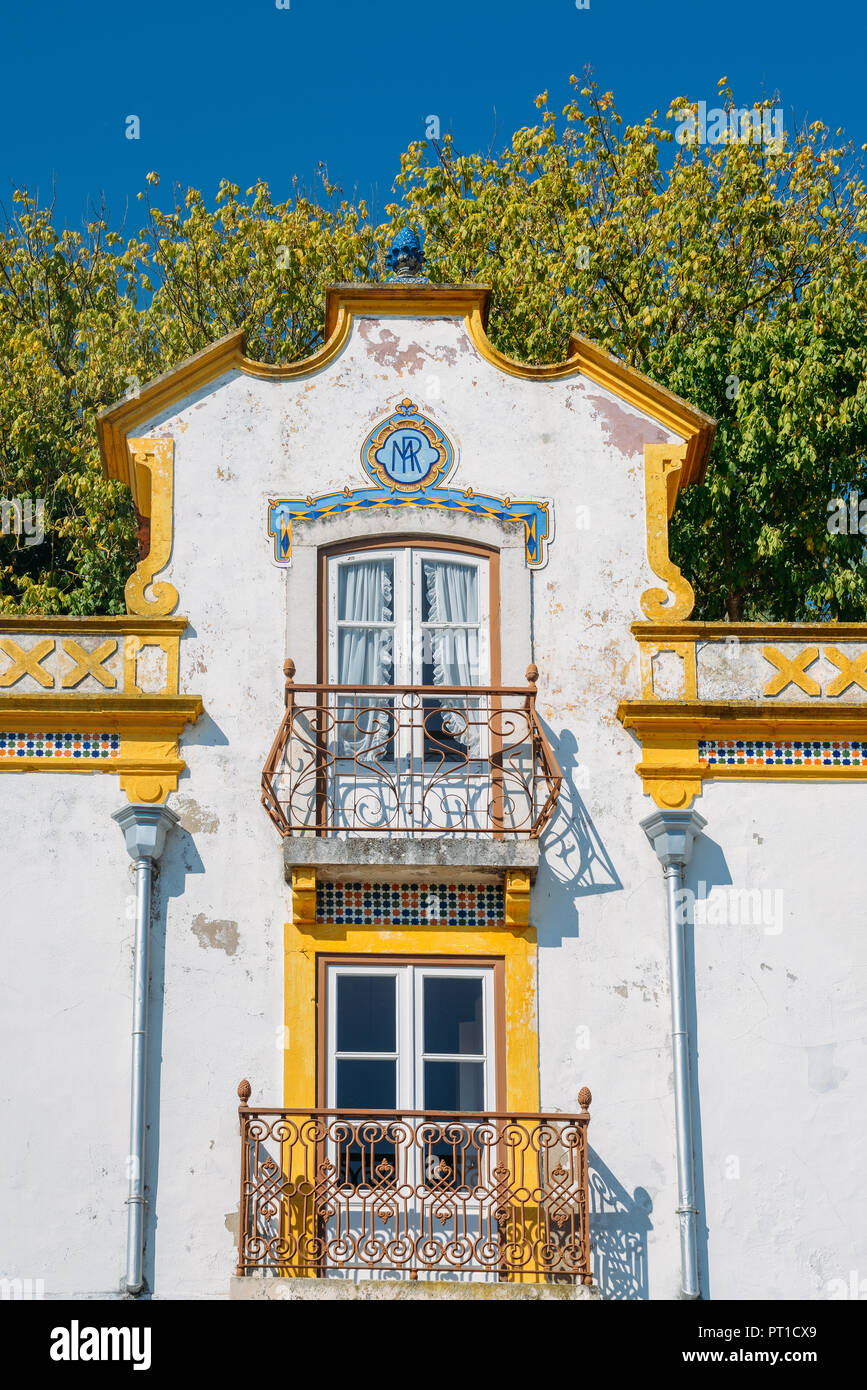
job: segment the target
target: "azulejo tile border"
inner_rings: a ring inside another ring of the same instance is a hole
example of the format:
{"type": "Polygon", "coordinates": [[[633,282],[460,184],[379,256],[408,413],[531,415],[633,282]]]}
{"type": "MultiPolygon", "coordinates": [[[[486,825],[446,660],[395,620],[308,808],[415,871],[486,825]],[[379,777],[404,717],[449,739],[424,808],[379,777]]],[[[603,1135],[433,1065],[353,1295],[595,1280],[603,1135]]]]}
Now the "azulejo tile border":
{"type": "Polygon", "coordinates": [[[809,739],[793,740],[757,739],[738,740],[699,740],[697,756],[711,767],[742,767],[867,768],[867,741],[842,739],[832,740],[809,739]]]}
{"type": "Polygon", "coordinates": [[[505,921],[505,895],[503,886],[498,884],[448,883],[424,881],[409,883],[396,883],[368,880],[316,882],[316,922],[340,925],[392,925],[396,927],[432,925],[466,927],[502,926],[505,921]]]}
{"type": "Polygon", "coordinates": [[[60,760],[95,760],[114,759],[120,757],[120,735],[116,733],[98,733],[52,732],[34,733],[0,732],[0,758],[12,759],[37,758],[60,760]]]}

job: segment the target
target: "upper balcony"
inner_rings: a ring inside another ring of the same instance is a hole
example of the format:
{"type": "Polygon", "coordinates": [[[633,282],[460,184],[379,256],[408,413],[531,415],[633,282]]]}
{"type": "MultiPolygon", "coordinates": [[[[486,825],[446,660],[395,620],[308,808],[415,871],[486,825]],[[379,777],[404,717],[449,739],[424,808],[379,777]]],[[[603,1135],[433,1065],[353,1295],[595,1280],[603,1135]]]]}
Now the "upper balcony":
{"type": "Polygon", "coordinates": [[[286,662],[286,711],[262,774],[262,801],[270,817],[283,836],[299,837],[503,840],[537,840],[555,809],[562,780],[560,770],[535,711],[537,668],[527,668],[527,687],[486,686],[294,684],[294,662],[286,662]]]}

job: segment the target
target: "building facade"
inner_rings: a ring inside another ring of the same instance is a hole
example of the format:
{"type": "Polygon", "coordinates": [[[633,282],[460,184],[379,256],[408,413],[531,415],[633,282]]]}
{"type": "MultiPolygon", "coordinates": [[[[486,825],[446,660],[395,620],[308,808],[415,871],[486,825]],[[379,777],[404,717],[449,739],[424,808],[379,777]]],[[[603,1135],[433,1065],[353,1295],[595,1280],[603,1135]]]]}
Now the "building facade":
{"type": "Polygon", "coordinates": [[[668,556],[668,523],[681,487],[701,484],[714,432],[707,417],[577,336],[562,363],[534,368],[505,359],[486,338],[487,289],[433,286],[411,277],[329,290],[325,345],[309,360],[277,368],[247,360],[240,333],[221,341],[109,411],[99,423],[106,470],[130,486],[149,546],[128,584],[126,618],[4,618],[0,635],[0,766],[4,816],[4,1276],[44,1281],[45,1296],[196,1298],[348,1296],[824,1299],[866,1267],[861,1113],[865,1102],[864,894],[857,866],[867,790],[867,626],[691,623],[691,587],[668,556]]]}

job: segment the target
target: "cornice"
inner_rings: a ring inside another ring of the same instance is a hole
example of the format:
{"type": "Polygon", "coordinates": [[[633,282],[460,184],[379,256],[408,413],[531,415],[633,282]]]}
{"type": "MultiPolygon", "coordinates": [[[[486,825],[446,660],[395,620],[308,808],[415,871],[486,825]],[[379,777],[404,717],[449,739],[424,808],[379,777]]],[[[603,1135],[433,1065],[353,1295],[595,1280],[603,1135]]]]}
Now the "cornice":
{"type": "Polygon", "coordinates": [[[136,615],[114,616],[88,616],[84,617],[44,615],[0,615],[0,633],[19,631],[25,632],[72,633],[80,632],[87,633],[150,636],[169,636],[180,635],[188,626],[189,620],[182,616],[160,617],[154,618],[136,615]]]}
{"type": "Polygon", "coordinates": [[[631,632],[638,639],[655,641],[668,639],[682,641],[698,640],[713,641],[734,637],[761,640],[766,638],[774,641],[837,640],[867,641],[867,623],[846,623],[834,622],[812,623],[705,622],[689,621],[670,623],[637,621],[631,624],[631,632]]]}
{"type": "Polygon", "coordinates": [[[834,735],[863,734],[867,728],[867,704],[840,704],[795,702],[771,705],[766,702],[739,702],[671,701],[652,700],[648,701],[621,701],[617,707],[617,717],[626,729],[633,730],[640,739],[656,734],[725,737],[743,737],[745,732],[757,735],[761,733],[791,736],[816,734],[826,738],[834,735]]]}
{"type": "Polygon", "coordinates": [[[650,417],[681,438],[687,449],[677,486],[702,481],[715,431],[715,421],[579,334],[571,335],[568,358],[556,364],[526,364],[507,357],[491,344],[486,331],[491,291],[488,285],[447,286],[416,284],[349,284],[329,286],[326,292],[325,342],[313,355],[300,361],[277,365],[256,362],[245,355],[245,336],[242,330],[229,334],[100,414],[96,425],[105,473],[129,485],[140,512],[150,511],[146,484],[132,466],[125,440],[143,424],[230,371],[270,380],[301,378],[323,369],[344,349],[356,316],[463,317],[468,335],[481,356],[503,373],[528,381],[549,381],[583,375],[650,417]]]}
{"type": "Polygon", "coordinates": [[[11,730],[21,726],[70,730],[118,732],[161,727],[176,735],[188,723],[194,722],[203,712],[202,696],[196,695],[80,695],[61,693],[0,695],[0,729],[11,730]]]}

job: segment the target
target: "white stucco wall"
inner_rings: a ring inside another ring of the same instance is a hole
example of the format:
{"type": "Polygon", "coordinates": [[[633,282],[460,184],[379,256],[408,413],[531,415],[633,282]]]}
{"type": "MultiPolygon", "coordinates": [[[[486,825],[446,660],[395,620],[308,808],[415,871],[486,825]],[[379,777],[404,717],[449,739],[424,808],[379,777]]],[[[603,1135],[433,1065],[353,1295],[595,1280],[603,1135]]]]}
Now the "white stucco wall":
{"type": "MultiPolygon", "coordinates": [[[[566,779],[557,817],[545,841],[531,909],[539,935],[538,1005],[542,1107],[575,1110],[579,1086],[591,1086],[596,1261],[607,1296],[674,1298],[680,1285],[665,905],[661,869],[638,824],[653,808],[634,772],[638,746],[615,719],[616,701],[640,695],[638,648],[629,630],[644,590],[657,584],[645,554],[643,443],[666,435],[638,413],[587,381],[532,382],[505,375],[478,355],[459,321],[361,320],[336,363],[312,377],[271,382],[233,374],[135,432],[175,438],[175,543],[163,578],[175,585],[190,626],[181,643],[181,689],[203,696],[206,715],[182,740],[188,769],[170,803],[183,816],[160,865],[154,920],[150,1200],[146,1272],[157,1297],[227,1296],[238,1195],[237,1082],[248,1075],[258,1104],[282,1103],[282,932],[289,908],[279,838],[258,801],[260,772],[282,714],[282,660],[291,654],[302,678],[313,679],[314,545],[340,538],[340,521],[296,526],[297,565],[276,567],[267,530],[268,500],[364,485],[358,450],[369,429],[407,394],[447,432],[459,455],[449,485],[552,501],[555,527],[546,568],[510,582],[503,678],[519,683],[529,655],[540,666],[539,707],[566,779]]],[[[860,936],[856,875],[815,867],[855,855],[867,787],[711,784],[697,806],[710,822],[690,878],[754,887],[785,890],[785,929],[695,927],[699,1114],[712,1296],[821,1297],[826,1280],[857,1266],[852,1215],[858,1194],[854,1126],[858,1039],[866,1031],[854,992],[860,936]]],[[[116,1289],[123,1265],[131,924],[120,916],[129,887],[123,838],[108,816],[122,802],[113,777],[42,775],[1,779],[8,831],[3,844],[15,887],[4,949],[15,952],[13,1040],[21,1055],[22,1097],[81,1095],[65,1129],[33,1141],[27,1164],[7,1137],[16,1179],[62,1203],[56,1225],[69,1256],[55,1260],[57,1233],[27,1228],[13,1274],[51,1268],[68,1292],[116,1289]],[[75,1011],[53,1071],[53,1023],[66,1007],[75,1011]],[[44,857],[54,870],[25,887],[19,866],[44,857]],[[58,1184],[53,1167],[60,1147],[67,1165],[58,1184]],[[44,850],[39,829],[57,827],[44,850]]],[[[410,525],[405,511],[382,517],[382,528],[458,534],[461,519],[410,525]]]]}
{"type": "Polygon", "coordinates": [[[66,1294],[115,1296],[124,1270],[126,1163],[129,1133],[129,1087],[134,887],[122,835],[109,817],[123,802],[113,775],[7,774],[0,779],[4,825],[0,843],[0,1055],[3,1059],[0,1120],[0,1276],[41,1282],[46,1297],[66,1294]]]}
{"type": "Polygon", "coordinates": [[[728,920],[695,926],[698,1074],[712,1297],[719,1298],[842,1297],[840,1284],[851,1290],[851,1272],[865,1270],[867,1211],[863,1117],[867,1108],[867,954],[864,895],[858,846],[867,814],[867,785],[737,783],[709,785],[699,806],[709,825],[697,845],[689,877],[697,891],[719,902],[728,920]],[[761,920],[753,910],[744,925],[732,900],[732,887],[763,891],[761,920]]]}

